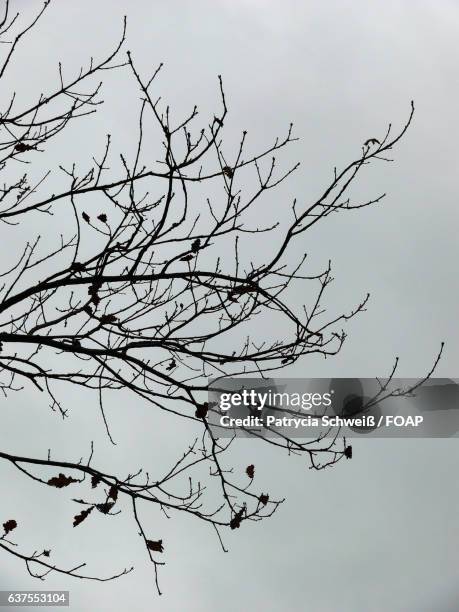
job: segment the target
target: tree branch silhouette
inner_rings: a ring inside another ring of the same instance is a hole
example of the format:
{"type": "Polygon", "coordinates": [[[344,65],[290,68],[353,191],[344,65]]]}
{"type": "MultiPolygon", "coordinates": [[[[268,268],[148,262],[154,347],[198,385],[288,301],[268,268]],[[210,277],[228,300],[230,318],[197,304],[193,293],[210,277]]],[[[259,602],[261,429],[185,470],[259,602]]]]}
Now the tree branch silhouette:
{"type": "MultiPolygon", "coordinates": [[[[4,232],[32,217],[67,213],[66,235],[59,236],[57,247],[48,247],[54,236],[38,237],[22,245],[15,264],[0,275],[0,388],[5,398],[28,385],[49,396],[50,407],[65,418],[68,414],[58,389],[60,383],[92,390],[110,441],[114,441],[103,405],[108,391],[127,390],[172,418],[189,420],[199,433],[165,472],[152,477],[142,470],[126,475],[108,473],[94,466],[92,449],[87,462],[17,455],[1,451],[0,458],[29,478],[51,488],[81,491],[75,501],[74,529],[98,512],[108,516],[119,512],[121,498],[129,499],[135,527],[153,566],[159,594],[158,572],[165,544],[158,533],[151,536],[141,521],[140,505],[155,504],[167,515],[182,511],[214,527],[224,551],[222,530],[270,517],[283,501],[258,488],[254,464],[240,475],[227,465],[225,457],[233,441],[217,438],[207,420],[214,407],[207,403],[208,378],[274,373],[310,355],[334,356],[339,352],[347,336],[341,325],[366,309],[368,295],[347,312],[325,315],[324,298],[332,279],[330,261],[323,271],[305,275],[306,253],[296,262],[292,255],[306,231],[333,213],[350,212],[381,202],[385,194],[357,203],[348,198],[349,188],[367,165],[384,161],[412,123],[414,104],[404,126],[394,135],[390,125],[385,135],[367,140],[353,160],[335,173],[318,200],[284,206],[277,222],[264,224],[263,197],[298,170],[299,164],[280,171],[277,156],[296,139],[290,124],[285,134],[257,154],[247,154],[247,131],[242,132],[238,147],[232,153],[224,152],[223,137],[228,110],[222,79],[218,77],[220,110],[204,127],[194,128],[199,114],[195,106],[184,119],[173,120],[171,109],[154,92],[162,64],[149,77],[142,74],[129,50],[125,53],[126,21],[118,42],[103,60],[90,59],[74,76],[66,77],[59,63],[57,87],[31,101],[18,100],[13,92],[0,116],[0,169],[6,179],[0,191],[0,220],[4,232]],[[45,169],[38,180],[17,168],[40,167],[40,156],[51,142],[75,121],[81,122],[101,108],[102,75],[122,70],[140,93],[137,142],[133,159],[112,153],[112,138],[108,135],[100,158],[81,174],[76,166],[45,169]],[[249,246],[255,236],[262,236],[272,249],[269,258],[258,264],[249,246]],[[293,284],[315,299],[300,310],[292,304],[288,291],[293,284]],[[152,163],[145,152],[145,142],[158,135],[162,158],[152,163]],[[281,335],[258,342],[250,336],[253,322],[281,335]],[[206,496],[209,487],[217,488],[220,502],[215,504],[206,496]],[[206,186],[220,194],[203,200],[199,192],[206,186]],[[256,182],[253,190],[243,189],[249,176],[256,182]],[[64,189],[56,188],[56,175],[67,183],[64,189]]],[[[312,469],[322,469],[352,455],[352,448],[336,436],[305,442],[279,436],[263,442],[308,458],[312,469]]],[[[112,579],[132,570],[126,569],[107,578],[84,576],[78,573],[85,563],[67,571],[48,561],[50,550],[29,554],[19,551],[9,539],[21,531],[15,520],[6,516],[1,549],[24,561],[30,574],[43,580],[52,570],[78,578],[112,579]]],[[[31,29],[38,25],[50,2],[21,30],[19,15],[11,17],[6,0],[0,37],[13,36],[0,50],[5,51],[0,70],[0,79],[4,79],[16,50],[31,29]]]]}

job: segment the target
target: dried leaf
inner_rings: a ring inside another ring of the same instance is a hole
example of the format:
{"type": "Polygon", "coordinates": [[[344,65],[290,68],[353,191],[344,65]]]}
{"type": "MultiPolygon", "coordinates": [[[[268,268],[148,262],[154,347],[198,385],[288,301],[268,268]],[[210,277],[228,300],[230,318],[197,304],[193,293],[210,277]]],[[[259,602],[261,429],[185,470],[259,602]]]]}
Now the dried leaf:
{"type": "Polygon", "coordinates": [[[2,524],[4,525],[3,526],[5,535],[12,531],[13,530],[17,527],[17,522],[13,519],[11,519],[2,524]]]}
{"type": "Polygon", "coordinates": [[[83,510],[78,514],[74,516],[73,527],[75,527],[82,523],[89,515],[92,511],[94,508],[94,506],[92,506],[88,508],[83,510]]]}
{"type": "Polygon", "coordinates": [[[118,497],[118,488],[115,486],[117,485],[112,485],[109,491],[108,496],[110,498],[114,500],[114,502],[116,502],[118,497]]]}
{"type": "Polygon", "coordinates": [[[230,528],[233,530],[240,527],[245,509],[245,507],[244,507],[239,510],[231,520],[230,523],[230,528]]]}
{"type": "Polygon", "coordinates": [[[108,222],[107,221],[107,215],[105,213],[101,213],[101,214],[97,216],[97,219],[104,223],[108,222]]]}
{"type": "Polygon", "coordinates": [[[196,418],[203,419],[207,416],[208,410],[208,404],[209,403],[205,402],[203,404],[199,404],[197,408],[196,409],[195,414],[196,418]]]}
{"type": "Polygon", "coordinates": [[[364,146],[370,146],[374,144],[380,145],[380,141],[378,139],[374,138],[371,138],[366,141],[365,140],[364,146]]]}
{"type": "Polygon", "coordinates": [[[194,257],[194,255],[192,254],[188,254],[182,257],[181,256],[181,261],[191,261],[194,257]]]}
{"type": "Polygon", "coordinates": [[[53,477],[48,480],[47,484],[54,487],[59,488],[61,488],[66,487],[72,483],[77,482],[79,481],[71,477],[65,476],[64,474],[60,473],[58,477],[53,477]]]}
{"type": "Polygon", "coordinates": [[[232,178],[234,174],[233,170],[229,166],[225,166],[224,168],[223,166],[223,172],[227,177],[232,178]]]}
{"type": "Polygon", "coordinates": [[[260,503],[264,505],[268,505],[267,504],[269,500],[269,495],[267,494],[261,494],[259,498],[260,503]]]}
{"type": "Polygon", "coordinates": [[[97,487],[97,486],[101,481],[101,476],[100,476],[96,474],[91,477],[91,486],[93,489],[97,487]]]}
{"type": "Polygon", "coordinates": [[[191,246],[191,250],[193,253],[197,253],[199,251],[201,244],[201,242],[199,238],[195,239],[197,240],[194,240],[191,246]]]}
{"type": "Polygon", "coordinates": [[[172,359],[165,370],[169,371],[173,370],[176,366],[177,365],[175,359],[172,359]]]}
{"type": "Polygon", "coordinates": [[[157,541],[146,540],[146,542],[148,549],[153,551],[162,553],[164,550],[163,544],[162,543],[162,539],[161,539],[157,541]]]}
{"type": "Polygon", "coordinates": [[[88,214],[85,212],[82,213],[82,218],[88,223],[90,222],[90,218],[88,214]]]}
{"type": "Polygon", "coordinates": [[[15,149],[18,152],[23,152],[32,150],[36,148],[36,145],[30,145],[26,143],[20,142],[16,144],[15,149]]]}
{"type": "Polygon", "coordinates": [[[251,465],[247,466],[246,471],[247,476],[252,479],[254,478],[255,472],[255,467],[252,463],[251,465]]]}
{"type": "Polygon", "coordinates": [[[108,514],[111,509],[113,508],[114,504],[114,502],[104,502],[106,503],[101,503],[96,505],[96,507],[100,512],[104,514],[108,514]]]}
{"type": "Polygon", "coordinates": [[[98,295],[98,292],[101,287],[101,283],[95,282],[97,283],[94,283],[88,287],[88,293],[91,297],[90,301],[96,305],[97,307],[98,303],[99,305],[100,299],[98,295]]]}
{"type": "Polygon", "coordinates": [[[42,555],[46,557],[50,557],[51,550],[43,550],[42,555]]]}
{"type": "Polygon", "coordinates": [[[344,451],[344,454],[347,459],[352,459],[352,446],[350,445],[346,447],[344,451]]]}

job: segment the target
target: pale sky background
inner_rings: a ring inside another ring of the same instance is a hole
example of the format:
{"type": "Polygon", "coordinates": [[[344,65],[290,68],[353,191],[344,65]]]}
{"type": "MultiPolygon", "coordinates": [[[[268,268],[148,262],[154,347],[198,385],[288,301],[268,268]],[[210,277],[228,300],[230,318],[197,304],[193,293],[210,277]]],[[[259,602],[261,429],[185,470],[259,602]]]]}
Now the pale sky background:
{"type": "MultiPolygon", "coordinates": [[[[334,169],[357,155],[364,140],[383,135],[389,121],[397,130],[408,117],[411,98],[417,105],[413,124],[394,152],[394,163],[377,165],[360,179],[353,193],[364,198],[388,192],[382,205],[329,219],[305,237],[300,250],[308,250],[314,271],[332,259],[335,281],[326,303],[336,312],[353,307],[368,290],[372,295],[368,310],[346,326],[350,336],[340,355],[327,361],[313,360],[285,371],[284,376],[386,376],[396,355],[401,358],[399,376],[416,377],[426,373],[443,339],[447,345],[436,375],[458,378],[458,228],[457,162],[459,81],[458,66],[459,3],[447,0],[319,1],[224,0],[162,1],[80,0],[76,2],[56,1],[19,51],[7,82],[20,93],[34,95],[55,84],[58,60],[70,71],[109,50],[120,32],[122,16],[128,15],[128,43],[140,69],[146,73],[163,61],[165,65],[157,90],[178,114],[198,103],[203,120],[219,109],[217,74],[222,74],[230,112],[224,131],[230,147],[246,128],[253,151],[268,145],[293,122],[299,140],[281,157],[285,165],[300,159],[301,167],[267,202],[266,214],[280,212],[294,197],[309,202],[322,191],[334,169]]],[[[307,469],[304,461],[278,455],[250,441],[238,441],[234,461],[256,462],[261,485],[287,500],[273,518],[224,535],[229,554],[222,553],[212,530],[183,516],[167,521],[154,509],[145,512],[144,523],[164,538],[166,564],[160,575],[163,597],[156,596],[152,571],[128,513],[71,529],[75,507],[68,492],[52,490],[28,481],[8,466],[0,465],[2,517],[16,516],[23,527],[16,540],[28,548],[53,548],[53,559],[68,565],[87,560],[88,571],[108,574],[133,564],[137,571],[105,585],[50,576],[44,584],[29,577],[22,563],[5,554],[0,554],[0,589],[70,589],[72,612],[117,610],[176,612],[236,611],[375,612],[455,612],[459,611],[458,440],[358,440],[353,441],[355,459],[318,474],[307,469]]],[[[30,390],[2,402],[2,448],[44,456],[51,444],[56,457],[75,459],[87,454],[91,438],[95,438],[98,463],[131,472],[144,463],[152,472],[167,452],[180,451],[188,440],[186,428],[157,432],[155,415],[127,395],[112,404],[110,418],[118,445],[114,450],[104,436],[95,398],[68,390],[71,416],[63,424],[30,390]],[[25,419],[29,431],[19,431],[25,419]]],[[[133,153],[138,92],[129,75],[108,75],[103,94],[105,106],[51,152],[53,164],[74,159],[82,164],[102,149],[105,132],[112,131],[115,148],[133,153]]],[[[15,1],[28,14],[41,6],[41,1],[15,1]]],[[[6,238],[6,260],[19,244],[6,238]]],[[[43,232],[45,220],[38,216],[37,227],[43,232]]]]}

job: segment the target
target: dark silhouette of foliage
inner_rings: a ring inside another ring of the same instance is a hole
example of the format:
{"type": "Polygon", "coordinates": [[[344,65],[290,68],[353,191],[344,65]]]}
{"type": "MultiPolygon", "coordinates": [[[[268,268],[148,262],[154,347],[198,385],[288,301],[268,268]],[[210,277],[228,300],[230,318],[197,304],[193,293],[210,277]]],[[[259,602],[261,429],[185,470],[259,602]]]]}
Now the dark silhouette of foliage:
{"type": "MultiPolygon", "coordinates": [[[[285,135],[257,154],[247,154],[247,132],[243,130],[237,150],[224,152],[223,138],[228,109],[221,76],[218,81],[221,109],[206,126],[194,128],[199,113],[195,106],[184,119],[174,120],[172,111],[153,92],[162,64],[150,75],[142,75],[130,51],[124,52],[125,25],[120,40],[105,58],[90,61],[72,76],[66,75],[60,63],[57,86],[31,102],[11,95],[10,102],[0,112],[0,169],[3,177],[0,192],[0,221],[3,233],[27,219],[66,210],[68,225],[53,249],[54,234],[25,244],[14,267],[2,272],[0,307],[0,389],[5,397],[29,384],[49,397],[51,409],[66,418],[65,401],[58,392],[61,387],[91,389],[109,438],[113,441],[103,403],[110,390],[125,390],[170,417],[172,423],[184,418],[197,431],[192,442],[184,441],[176,462],[163,472],[148,476],[140,470],[126,477],[95,466],[92,447],[88,460],[17,455],[0,450],[0,459],[18,469],[18,476],[55,488],[84,491],[81,496],[99,495],[98,501],[72,500],[87,507],[73,515],[73,527],[86,528],[96,517],[81,525],[95,509],[104,516],[132,510],[137,530],[154,569],[158,593],[158,555],[164,552],[163,540],[148,539],[139,514],[139,506],[154,505],[168,516],[184,512],[214,528],[224,551],[222,529],[235,530],[271,516],[283,501],[259,490],[254,465],[233,473],[228,452],[233,440],[218,439],[207,421],[216,408],[206,402],[208,378],[276,372],[310,355],[336,356],[347,337],[342,325],[367,307],[368,295],[347,313],[333,313],[325,320],[324,296],[332,280],[330,262],[323,271],[303,274],[306,255],[292,262],[293,247],[302,241],[308,230],[332,214],[354,211],[381,201],[385,195],[353,204],[346,192],[359,173],[371,163],[384,161],[410,125],[414,107],[401,131],[368,140],[353,160],[335,173],[321,195],[311,203],[294,201],[279,212],[279,222],[265,224],[264,207],[254,216],[258,202],[299,168],[299,164],[280,172],[277,157],[294,140],[292,124],[285,135]],[[100,109],[100,82],[111,71],[124,71],[140,93],[137,144],[133,159],[113,154],[110,134],[100,155],[94,154],[92,168],[80,174],[76,164],[46,170],[38,181],[17,168],[40,167],[41,154],[66,128],[100,109]],[[266,237],[272,253],[260,264],[242,245],[258,236],[266,237]],[[150,118],[156,123],[163,158],[153,162],[144,154],[145,138],[152,139],[150,118]],[[315,296],[311,306],[299,309],[290,303],[288,288],[294,285],[315,296]],[[258,342],[250,336],[253,320],[263,321],[279,338],[258,342]],[[193,191],[207,186],[220,187],[220,197],[193,200],[193,191]],[[51,182],[58,172],[68,185],[60,189],[51,182]],[[249,175],[257,182],[253,190],[243,188],[249,175]],[[104,207],[89,208],[96,196],[104,207]],[[218,492],[219,503],[208,494],[208,489],[218,492]]],[[[69,570],[47,560],[52,550],[31,553],[5,538],[12,533],[20,538],[15,519],[4,521],[0,549],[25,563],[29,574],[42,580],[51,572],[95,580],[110,580],[132,571],[130,567],[104,578],[80,573],[84,563],[69,570]]],[[[261,441],[289,454],[305,456],[313,469],[322,469],[352,455],[352,448],[337,437],[306,441],[279,437],[261,441]]],[[[19,46],[49,7],[48,0],[32,21],[22,27],[6,1],[0,22],[1,82],[19,46]]]]}
{"type": "Polygon", "coordinates": [[[265,494],[261,494],[259,498],[260,503],[266,506],[269,500],[269,495],[265,494]]]}
{"type": "Polygon", "coordinates": [[[92,511],[95,508],[92,506],[88,508],[83,510],[79,513],[80,514],[75,515],[73,525],[75,527],[82,523],[89,515],[92,511]]]}
{"type": "Polygon", "coordinates": [[[60,473],[58,477],[53,477],[48,480],[48,485],[58,488],[62,488],[66,487],[71,484],[76,482],[80,482],[78,480],[60,473]]]}
{"type": "Polygon", "coordinates": [[[160,553],[164,552],[164,548],[162,542],[162,540],[155,541],[147,540],[147,546],[149,550],[156,552],[160,552],[160,553]]]}
{"type": "Polygon", "coordinates": [[[17,523],[15,520],[11,519],[3,523],[4,534],[6,535],[12,531],[17,527],[17,523]]]}

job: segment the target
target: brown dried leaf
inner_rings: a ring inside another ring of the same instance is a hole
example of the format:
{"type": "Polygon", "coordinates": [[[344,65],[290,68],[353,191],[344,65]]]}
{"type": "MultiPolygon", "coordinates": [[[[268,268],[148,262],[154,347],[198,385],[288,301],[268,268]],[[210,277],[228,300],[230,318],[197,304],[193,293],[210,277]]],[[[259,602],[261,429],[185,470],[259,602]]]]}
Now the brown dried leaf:
{"type": "Polygon", "coordinates": [[[96,488],[97,486],[101,481],[101,476],[100,476],[96,474],[91,477],[91,486],[92,488],[96,488]]]}
{"type": "Polygon", "coordinates": [[[5,535],[12,531],[13,530],[17,527],[17,522],[13,519],[11,519],[2,524],[4,525],[3,526],[5,535]]]}
{"type": "Polygon", "coordinates": [[[75,527],[82,523],[89,515],[92,511],[94,509],[94,505],[83,510],[78,514],[74,516],[73,527],[75,527]]]}
{"type": "Polygon", "coordinates": [[[208,410],[208,404],[209,403],[205,402],[203,404],[199,404],[197,408],[196,409],[195,414],[196,418],[203,419],[207,416],[208,410]]]}
{"type": "Polygon", "coordinates": [[[244,507],[239,510],[231,520],[230,523],[230,528],[233,530],[240,527],[245,509],[244,507]]]}
{"type": "Polygon", "coordinates": [[[54,487],[59,488],[61,488],[66,487],[72,483],[77,482],[79,481],[71,477],[65,476],[64,474],[60,473],[58,477],[53,477],[48,480],[47,484],[54,487]]]}
{"type": "Polygon", "coordinates": [[[269,495],[267,494],[261,494],[259,498],[260,503],[264,505],[268,505],[267,504],[269,500],[269,495]]]}
{"type": "Polygon", "coordinates": [[[247,466],[246,471],[247,476],[252,479],[254,478],[255,471],[255,467],[252,463],[251,465],[247,466]]]}
{"type": "Polygon", "coordinates": [[[169,371],[173,370],[176,366],[177,365],[175,359],[172,359],[165,370],[169,371]]]}
{"type": "Polygon", "coordinates": [[[96,507],[100,512],[104,514],[108,514],[111,509],[113,508],[114,504],[114,502],[104,502],[106,503],[101,503],[96,505],[96,507]]]}
{"type": "Polygon", "coordinates": [[[163,544],[162,543],[162,539],[161,539],[157,541],[146,540],[146,542],[148,549],[153,551],[162,553],[164,550],[163,544]]]}

